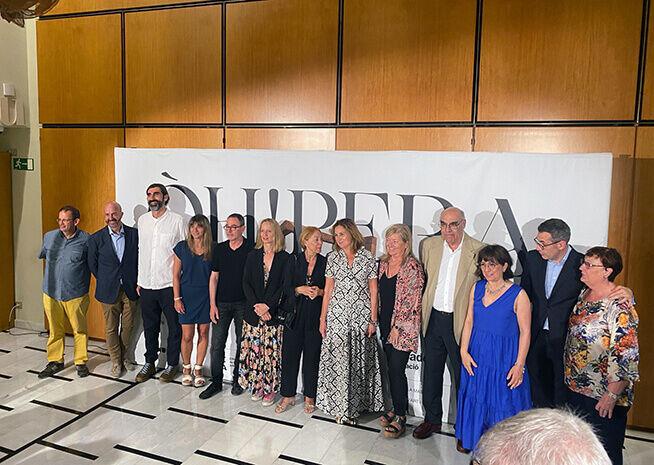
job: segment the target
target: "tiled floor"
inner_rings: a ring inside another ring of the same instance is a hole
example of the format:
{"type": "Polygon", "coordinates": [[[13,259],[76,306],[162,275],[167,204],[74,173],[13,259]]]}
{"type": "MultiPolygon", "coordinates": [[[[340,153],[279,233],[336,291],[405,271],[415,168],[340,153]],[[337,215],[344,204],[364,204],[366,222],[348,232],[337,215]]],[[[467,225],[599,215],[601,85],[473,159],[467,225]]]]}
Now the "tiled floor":
{"type": "MultiPolygon", "coordinates": [[[[381,434],[376,415],[365,416],[359,427],[339,426],[319,411],[312,415],[305,415],[298,396],[298,405],[280,415],[250,400],[247,394],[236,397],[229,394],[229,386],[211,400],[198,400],[200,390],[181,386],[180,382],[165,384],[153,380],[138,385],[132,382],[136,373],[128,373],[118,380],[109,379],[110,362],[99,347],[91,348],[89,364],[92,375],[83,379],[77,377],[74,366],[70,365],[55,378],[39,380],[35,374],[45,366],[45,339],[36,335],[11,336],[0,332],[0,462],[11,464],[183,464],[206,465],[229,464],[378,464],[390,465],[411,464],[469,464],[469,457],[456,452],[451,426],[423,441],[414,440],[409,433],[399,440],[387,439],[381,434]]],[[[631,465],[654,464],[654,434],[628,431],[626,442],[625,463],[631,465]]],[[[415,426],[420,419],[410,417],[409,422],[415,426]]]]}

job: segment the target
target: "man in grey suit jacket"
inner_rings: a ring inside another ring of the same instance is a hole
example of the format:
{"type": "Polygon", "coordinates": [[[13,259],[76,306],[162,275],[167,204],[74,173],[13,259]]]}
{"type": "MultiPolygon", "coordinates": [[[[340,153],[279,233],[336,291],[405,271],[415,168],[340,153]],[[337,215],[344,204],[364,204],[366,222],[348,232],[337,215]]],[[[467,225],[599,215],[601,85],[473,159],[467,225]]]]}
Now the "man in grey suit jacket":
{"type": "Polygon", "coordinates": [[[477,278],[475,275],[477,251],[485,245],[464,233],[466,222],[463,211],[455,207],[444,209],[440,217],[441,235],[428,238],[423,242],[422,260],[427,278],[427,282],[423,298],[422,323],[423,343],[422,347],[423,361],[423,404],[425,412],[425,421],[414,430],[413,435],[418,439],[423,439],[440,430],[443,412],[442,407],[442,393],[443,377],[447,356],[451,360],[454,371],[452,377],[458,390],[461,366],[460,350],[459,345],[464,321],[466,316],[470,290],[477,278]]]}

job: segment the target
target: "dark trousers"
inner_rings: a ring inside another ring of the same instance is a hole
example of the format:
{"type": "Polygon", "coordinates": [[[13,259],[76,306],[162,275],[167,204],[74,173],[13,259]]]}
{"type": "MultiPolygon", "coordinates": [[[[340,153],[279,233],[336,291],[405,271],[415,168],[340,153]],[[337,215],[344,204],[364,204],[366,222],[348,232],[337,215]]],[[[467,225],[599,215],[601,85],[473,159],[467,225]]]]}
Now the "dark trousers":
{"type": "Polygon", "coordinates": [[[623,461],[622,453],[627,419],[627,413],[630,407],[615,406],[612,413],[612,418],[604,418],[600,417],[599,413],[595,408],[598,400],[582,395],[566,388],[567,403],[573,410],[593,426],[595,432],[606,451],[613,465],[622,465],[623,461]]]}
{"type": "Polygon", "coordinates": [[[233,383],[238,382],[238,374],[240,351],[242,336],[242,327],[245,304],[244,300],[239,302],[218,302],[219,319],[217,324],[212,323],[212,330],[210,354],[211,360],[211,368],[212,382],[222,384],[224,367],[225,348],[229,330],[232,320],[234,325],[236,340],[236,353],[234,357],[233,383]]]}
{"type": "Polygon", "coordinates": [[[563,354],[565,338],[553,338],[548,330],[540,330],[534,339],[530,347],[527,360],[533,404],[535,408],[550,408],[559,407],[565,404],[567,388],[564,378],[563,354]]]}
{"type": "Polygon", "coordinates": [[[403,351],[395,349],[391,344],[384,344],[384,349],[388,367],[388,373],[391,395],[393,406],[393,412],[399,416],[405,416],[408,408],[408,385],[406,375],[406,368],[410,355],[410,351],[403,351]]]}
{"type": "Polygon", "coordinates": [[[159,336],[161,320],[161,314],[164,314],[168,328],[166,355],[168,365],[176,366],[179,362],[182,330],[178,320],[178,315],[174,308],[174,299],[172,286],[167,288],[157,290],[141,289],[140,294],[140,302],[141,306],[146,349],[145,358],[146,362],[153,363],[157,361],[159,350],[159,336]]]}
{"type": "Polygon", "coordinates": [[[423,382],[423,404],[425,412],[425,422],[441,425],[443,415],[442,402],[443,376],[448,355],[451,362],[453,371],[452,376],[457,393],[460,383],[461,360],[460,353],[460,348],[456,341],[453,330],[453,313],[445,313],[432,309],[423,343],[423,361],[424,365],[423,382]]]}
{"type": "Polygon", "coordinates": [[[295,397],[297,390],[297,381],[301,355],[302,355],[303,393],[305,397],[316,398],[319,364],[322,339],[315,322],[307,322],[307,312],[298,312],[293,328],[284,327],[284,337],[282,347],[281,395],[285,397],[295,397]]]}

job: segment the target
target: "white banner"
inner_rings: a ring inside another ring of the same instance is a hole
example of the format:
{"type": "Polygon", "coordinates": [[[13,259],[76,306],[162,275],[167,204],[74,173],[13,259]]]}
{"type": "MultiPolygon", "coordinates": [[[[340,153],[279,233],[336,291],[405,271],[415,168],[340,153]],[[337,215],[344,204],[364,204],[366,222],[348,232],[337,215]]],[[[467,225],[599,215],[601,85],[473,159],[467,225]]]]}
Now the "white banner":
{"type": "MultiPolygon", "coordinates": [[[[126,213],[123,222],[133,224],[147,209],[145,190],[150,183],[159,182],[168,186],[171,199],[168,207],[188,218],[198,212],[210,217],[217,241],[225,240],[222,227],[228,215],[235,211],[247,217],[246,235],[253,237],[259,220],[271,216],[297,232],[302,225],[315,225],[326,231],[338,219],[346,216],[355,219],[364,237],[376,238],[376,256],[384,252],[384,230],[393,223],[404,223],[412,227],[415,252],[418,256],[421,239],[439,233],[439,216],[444,207],[454,205],[464,209],[467,220],[466,232],[476,239],[505,246],[516,262],[517,250],[533,249],[537,224],[550,217],[563,218],[572,228],[571,243],[580,250],[607,243],[612,161],[611,154],[536,154],[468,152],[373,152],[161,149],[131,149],[115,148],[116,197],[126,213]]],[[[421,356],[412,353],[407,369],[412,413],[421,416],[421,356]]],[[[446,376],[444,395],[445,422],[448,418],[450,382],[446,376]]],[[[297,250],[293,232],[287,235],[287,251],[297,250]]],[[[145,349],[141,340],[135,353],[141,360],[145,349]]],[[[225,368],[225,379],[231,379],[232,360],[225,368]]],[[[226,355],[227,361],[235,349],[230,338],[226,355]]],[[[323,253],[331,251],[331,244],[325,243],[323,253]]]]}

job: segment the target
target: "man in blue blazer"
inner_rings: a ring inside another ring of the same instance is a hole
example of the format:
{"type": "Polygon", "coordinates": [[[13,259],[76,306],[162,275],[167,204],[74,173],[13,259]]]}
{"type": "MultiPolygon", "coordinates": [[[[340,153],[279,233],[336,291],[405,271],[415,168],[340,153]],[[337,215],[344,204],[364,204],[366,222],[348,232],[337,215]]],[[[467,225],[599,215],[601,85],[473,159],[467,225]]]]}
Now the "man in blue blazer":
{"type": "Polygon", "coordinates": [[[95,298],[101,303],[105,320],[107,346],[112,362],[111,376],[117,377],[121,376],[123,367],[129,370],[133,369],[133,363],[125,358],[125,352],[130,342],[134,320],[137,314],[138,296],[136,289],[137,283],[138,251],[138,229],[124,225],[121,220],[123,216],[122,207],[113,201],[106,204],[104,209],[106,226],[92,234],[88,242],[88,257],[89,269],[96,279],[95,298]]]}

